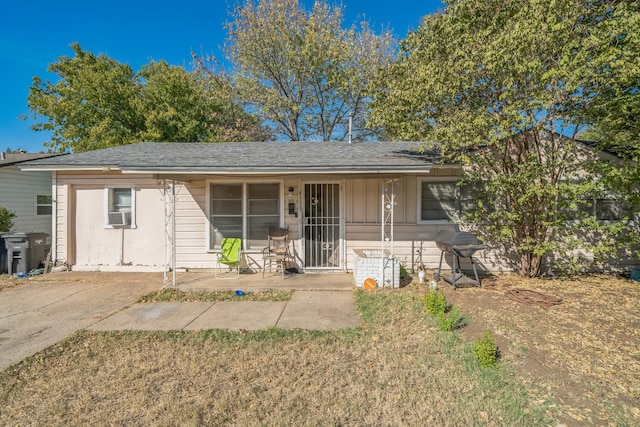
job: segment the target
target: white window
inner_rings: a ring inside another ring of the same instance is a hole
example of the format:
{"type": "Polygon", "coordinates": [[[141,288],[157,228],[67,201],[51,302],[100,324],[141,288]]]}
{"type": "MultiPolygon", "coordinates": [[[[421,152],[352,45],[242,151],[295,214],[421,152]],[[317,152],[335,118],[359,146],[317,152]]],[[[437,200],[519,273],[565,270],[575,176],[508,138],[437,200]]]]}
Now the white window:
{"type": "Polygon", "coordinates": [[[110,228],[122,227],[131,228],[135,228],[135,189],[131,187],[122,187],[120,188],[105,188],[105,227],[110,228]]]}
{"type": "Polygon", "coordinates": [[[39,216],[52,215],[52,195],[36,195],[36,215],[39,216]]]}
{"type": "Polygon", "coordinates": [[[212,183],[209,190],[210,198],[210,230],[209,249],[219,248],[222,239],[228,237],[242,238],[246,249],[260,249],[266,246],[269,227],[278,227],[281,223],[281,199],[279,183],[212,183]]]}

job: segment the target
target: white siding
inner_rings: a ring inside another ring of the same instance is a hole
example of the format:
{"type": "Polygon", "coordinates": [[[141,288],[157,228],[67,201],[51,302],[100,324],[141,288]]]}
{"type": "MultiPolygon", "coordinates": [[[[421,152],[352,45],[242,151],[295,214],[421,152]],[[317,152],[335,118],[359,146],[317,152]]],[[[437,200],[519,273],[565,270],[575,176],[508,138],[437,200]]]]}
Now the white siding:
{"type": "Polygon", "coordinates": [[[13,231],[24,232],[42,232],[51,235],[52,215],[37,215],[36,208],[36,195],[51,195],[52,177],[51,172],[33,172],[22,171],[15,165],[0,167],[0,205],[16,213],[16,217],[14,223],[13,231]]]}
{"type": "MultiPolygon", "coordinates": [[[[58,261],[84,267],[125,264],[134,267],[152,267],[161,268],[164,261],[164,234],[171,235],[172,220],[165,226],[162,193],[154,176],[123,175],[118,173],[84,173],[57,172],[57,241],[58,261]],[[104,228],[102,215],[104,207],[103,188],[116,185],[136,185],[136,229],[117,230],[104,228]]],[[[264,180],[282,182],[282,199],[283,225],[289,228],[292,252],[298,264],[302,263],[302,234],[301,223],[303,215],[301,195],[302,182],[342,182],[344,207],[343,236],[345,243],[345,269],[352,270],[353,249],[366,248],[381,249],[381,178],[338,176],[317,178],[306,176],[270,176],[264,180]],[[292,200],[296,208],[294,214],[288,214],[288,204],[292,200]]],[[[207,187],[213,179],[205,176],[192,176],[176,185],[175,229],[176,268],[194,269],[215,267],[216,253],[208,249],[207,187]]],[[[440,252],[433,241],[439,229],[456,227],[452,224],[417,224],[417,174],[398,178],[395,188],[397,204],[394,209],[394,253],[406,269],[415,269],[422,263],[431,268],[437,268],[440,252]]],[[[257,250],[244,254],[249,266],[255,269],[261,267],[261,252],[257,250]]],[[[481,254],[480,259],[486,269],[497,270],[492,257],[483,258],[481,254]]],[[[440,170],[433,175],[441,176],[451,172],[440,170]]],[[[236,183],[244,178],[235,178],[236,183]]]]}

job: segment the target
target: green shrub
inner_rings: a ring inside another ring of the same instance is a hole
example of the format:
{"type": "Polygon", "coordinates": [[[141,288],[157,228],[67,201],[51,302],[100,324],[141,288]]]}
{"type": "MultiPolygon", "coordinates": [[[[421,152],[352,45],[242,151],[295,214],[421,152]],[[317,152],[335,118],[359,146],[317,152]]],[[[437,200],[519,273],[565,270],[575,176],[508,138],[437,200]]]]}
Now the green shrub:
{"type": "Polygon", "coordinates": [[[459,310],[457,306],[452,306],[451,309],[444,313],[440,313],[437,315],[440,329],[445,332],[449,332],[463,327],[469,323],[469,319],[467,316],[460,314],[459,310]]]}
{"type": "Polygon", "coordinates": [[[491,368],[497,366],[499,359],[499,355],[498,348],[493,338],[488,330],[484,330],[482,338],[474,341],[473,348],[473,354],[481,367],[491,368]]]}
{"type": "Polygon", "coordinates": [[[460,314],[458,307],[455,306],[449,307],[443,292],[433,289],[429,289],[424,297],[424,303],[427,313],[437,318],[440,329],[446,332],[454,330],[464,326],[469,323],[468,317],[460,314]]]}
{"type": "Polygon", "coordinates": [[[13,227],[13,218],[15,218],[15,212],[9,210],[3,206],[0,206],[0,232],[10,232],[13,227]]]}
{"type": "Polygon", "coordinates": [[[435,316],[444,315],[447,308],[447,304],[445,295],[440,291],[432,289],[429,289],[424,297],[424,303],[427,313],[435,316]]]}

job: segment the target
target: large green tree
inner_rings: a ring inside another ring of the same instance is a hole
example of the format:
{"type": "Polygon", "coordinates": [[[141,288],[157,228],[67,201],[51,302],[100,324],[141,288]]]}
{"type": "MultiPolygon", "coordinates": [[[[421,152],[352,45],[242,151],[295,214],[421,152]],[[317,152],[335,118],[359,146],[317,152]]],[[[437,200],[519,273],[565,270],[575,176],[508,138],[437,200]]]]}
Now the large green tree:
{"type": "MultiPolygon", "coordinates": [[[[374,104],[373,124],[386,127],[394,138],[425,141],[440,148],[446,161],[465,166],[465,180],[473,189],[478,204],[465,218],[487,242],[501,246],[514,257],[522,275],[535,276],[539,274],[544,260],[552,256],[565,267],[585,251],[601,259],[617,249],[626,220],[604,223],[598,220],[590,201],[606,197],[602,182],[594,175],[584,176],[585,167],[596,157],[595,152],[577,140],[577,133],[589,123],[584,109],[599,96],[598,87],[585,85],[585,64],[601,60],[607,49],[595,49],[584,43],[593,32],[611,19],[616,2],[580,0],[467,0],[450,2],[444,13],[426,17],[421,26],[402,42],[400,55],[378,82],[374,104]]],[[[616,28],[616,34],[637,32],[637,28],[616,28]]]]}
{"type": "Polygon", "coordinates": [[[640,180],[640,111],[640,2],[634,1],[611,2],[611,7],[601,11],[603,15],[595,18],[600,22],[588,35],[584,43],[592,51],[606,53],[601,55],[592,55],[596,60],[586,61],[582,74],[585,87],[598,94],[587,107],[585,112],[591,127],[580,136],[598,143],[601,149],[614,153],[621,159],[623,165],[606,163],[599,165],[600,169],[605,171],[605,179],[609,180],[610,185],[621,189],[628,195],[631,202],[636,209],[640,206],[640,192],[638,188],[640,180]]]}
{"type": "Polygon", "coordinates": [[[220,141],[229,135],[239,140],[252,140],[265,137],[256,118],[248,114],[237,104],[233,102],[232,91],[227,81],[222,78],[196,70],[190,72],[182,67],[172,66],[163,61],[153,62],[143,67],[140,72],[134,72],[130,67],[102,54],[97,56],[84,50],[77,43],[72,45],[75,57],[63,56],[48,69],[58,77],[55,81],[43,80],[35,76],[27,99],[35,124],[31,127],[37,131],[49,131],[53,134],[47,148],[60,151],[69,150],[80,152],[143,141],[191,142],[220,141]]]}
{"type": "Polygon", "coordinates": [[[242,99],[249,104],[280,137],[290,140],[343,140],[347,138],[349,115],[353,115],[353,127],[358,129],[357,138],[371,137],[376,132],[364,129],[364,119],[368,110],[367,86],[380,68],[388,63],[392,55],[395,43],[390,33],[375,34],[364,21],[360,27],[343,28],[343,14],[341,6],[331,7],[322,1],[317,1],[309,12],[296,0],[248,0],[231,11],[232,21],[228,23],[227,55],[234,68],[233,77],[242,99]]]}

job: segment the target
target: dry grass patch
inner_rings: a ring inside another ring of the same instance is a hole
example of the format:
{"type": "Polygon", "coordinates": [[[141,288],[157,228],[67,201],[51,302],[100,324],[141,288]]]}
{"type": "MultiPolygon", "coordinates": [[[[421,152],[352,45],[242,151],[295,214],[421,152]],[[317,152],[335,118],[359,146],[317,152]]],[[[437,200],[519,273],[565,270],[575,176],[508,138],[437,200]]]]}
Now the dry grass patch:
{"type": "Polygon", "coordinates": [[[4,275],[0,275],[0,291],[7,289],[26,283],[29,279],[25,278],[17,278],[7,274],[2,274],[4,275]]]}
{"type": "Polygon", "coordinates": [[[468,344],[453,333],[442,333],[424,311],[420,295],[412,292],[385,291],[368,294],[359,291],[357,296],[364,327],[327,332],[271,329],[253,332],[234,332],[218,330],[161,333],[145,332],[93,333],[83,331],[0,374],[0,425],[88,424],[167,425],[199,424],[226,425],[431,425],[446,426],[477,425],[547,425],[544,402],[529,400],[527,393],[508,369],[482,370],[475,363],[468,344]]]}
{"type": "Polygon", "coordinates": [[[514,275],[507,275],[485,280],[483,289],[467,288],[454,291],[446,284],[441,285],[450,301],[460,306],[462,311],[472,316],[473,322],[461,332],[470,339],[477,339],[484,329],[489,329],[498,342],[504,360],[516,369],[525,379],[528,388],[543,397],[556,400],[558,416],[567,424],[580,425],[640,425],[640,283],[623,278],[607,275],[584,276],[549,280],[541,279],[524,279],[514,275]],[[560,304],[547,308],[519,303],[508,299],[505,292],[515,288],[531,290],[563,300],[560,304]]]}
{"type": "Polygon", "coordinates": [[[293,293],[293,290],[275,290],[259,291],[255,292],[249,291],[244,292],[240,295],[236,294],[236,291],[228,290],[213,291],[187,292],[171,288],[163,288],[141,297],[137,302],[201,302],[224,301],[289,301],[293,293]]]}

